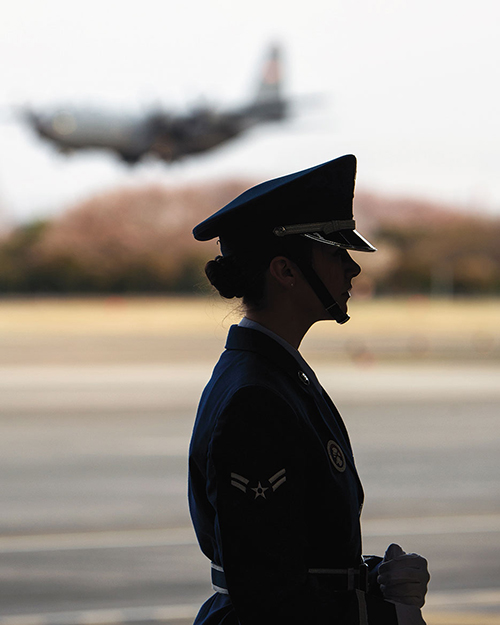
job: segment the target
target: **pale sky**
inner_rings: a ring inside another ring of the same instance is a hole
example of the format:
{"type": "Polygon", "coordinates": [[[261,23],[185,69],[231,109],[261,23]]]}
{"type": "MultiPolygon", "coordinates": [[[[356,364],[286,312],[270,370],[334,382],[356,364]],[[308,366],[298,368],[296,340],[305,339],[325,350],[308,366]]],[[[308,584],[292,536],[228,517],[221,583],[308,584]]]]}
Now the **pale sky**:
{"type": "Polygon", "coordinates": [[[358,158],[358,188],[454,203],[465,211],[479,204],[486,212],[500,214],[500,40],[498,28],[500,10],[494,0],[413,0],[275,1],[193,0],[185,2],[165,0],[113,1],[16,0],[3,6],[0,24],[0,209],[4,219],[25,219],[57,212],[77,200],[118,185],[156,181],[166,184],[238,176],[260,180],[302,169],[352,151],[358,158]],[[87,107],[136,112],[158,104],[181,111],[203,99],[225,109],[251,99],[266,49],[274,42],[280,43],[284,54],[286,92],[291,98],[309,94],[325,94],[322,107],[304,107],[286,124],[261,127],[211,153],[171,165],[151,160],[131,169],[105,153],[90,152],[64,157],[9,115],[10,106],[27,104],[37,110],[52,111],[62,106],[87,107]]]}

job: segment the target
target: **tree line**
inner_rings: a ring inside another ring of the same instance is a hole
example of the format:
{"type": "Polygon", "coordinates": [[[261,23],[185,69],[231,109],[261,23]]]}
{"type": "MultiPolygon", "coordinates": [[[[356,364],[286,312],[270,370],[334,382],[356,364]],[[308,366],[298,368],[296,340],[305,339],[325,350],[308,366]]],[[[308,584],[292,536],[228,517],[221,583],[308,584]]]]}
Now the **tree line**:
{"type": "MultiPolygon", "coordinates": [[[[7,294],[199,293],[207,289],[202,270],[206,261],[219,253],[216,242],[201,244],[193,240],[191,233],[193,226],[254,183],[250,181],[234,180],[225,182],[168,188],[156,185],[146,187],[117,189],[89,198],[54,218],[19,225],[0,236],[0,293],[7,294]]],[[[362,255],[363,272],[356,282],[361,292],[385,295],[423,294],[440,296],[463,295],[500,295],[500,219],[469,215],[429,203],[357,193],[355,210],[360,231],[368,234],[379,250],[377,254],[362,255]]]]}

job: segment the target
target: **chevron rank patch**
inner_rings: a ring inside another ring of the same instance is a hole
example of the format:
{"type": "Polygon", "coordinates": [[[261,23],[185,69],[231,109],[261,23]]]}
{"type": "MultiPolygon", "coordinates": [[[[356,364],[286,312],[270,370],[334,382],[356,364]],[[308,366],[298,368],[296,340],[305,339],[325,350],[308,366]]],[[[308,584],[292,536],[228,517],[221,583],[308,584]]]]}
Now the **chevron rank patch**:
{"type": "Polygon", "coordinates": [[[231,475],[231,485],[247,495],[253,500],[269,500],[272,496],[286,481],[286,469],[283,468],[272,476],[255,481],[253,481],[239,474],[232,472],[231,475]]]}

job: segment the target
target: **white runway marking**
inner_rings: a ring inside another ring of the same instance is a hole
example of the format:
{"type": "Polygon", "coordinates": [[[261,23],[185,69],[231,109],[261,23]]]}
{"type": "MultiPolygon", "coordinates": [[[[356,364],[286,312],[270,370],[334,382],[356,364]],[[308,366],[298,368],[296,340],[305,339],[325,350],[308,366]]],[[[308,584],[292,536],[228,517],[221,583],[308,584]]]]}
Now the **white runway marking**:
{"type": "Polygon", "coordinates": [[[436,609],[453,608],[453,609],[467,607],[487,606],[491,607],[498,606],[500,609],[500,590],[495,588],[493,589],[479,589],[475,590],[459,589],[451,591],[435,592],[430,591],[426,601],[426,607],[432,610],[436,609]]]}
{"type": "MultiPolygon", "coordinates": [[[[24,553],[54,551],[163,546],[196,545],[194,530],[190,527],[179,528],[94,532],[0,537],[0,553],[24,553]]],[[[363,533],[364,537],[446,534],[452,535],[467,533],[493,533],[500,532],[500,514],[498,515],[470,515],[447,517],[424,517],[404,519],[372,519],[363,522],[363,533]]]]}
{"type": "MultiPolygon", "coordinates": [[[[211,366],[199,363],[195,365],[180,363],[155,365],[61,366],[20,366],[0,367],[0,390],[2,394],[2,411],[35,409],[40,410],[65,410],[70,409],[89,410],[148,409],[163,410],[165,406],[194,409],[201,393],[211,374],[211,366]]],[[[358,403],[380,401],[434,401],[443,399],[458,401],[491,401],[500,399],[500,368],[496,363],[475,365],[446,363],[441,365],[378,364],[365,368],[353,365],[334,366],[318,363],[316,368],[319,380],[336,401],[358,403]]]]}
{"type": "Polygon", "coordinates": [[[370,537],[404,535],[461,534],[491,532],[500,532],[500,514],[493,514],[489,515],[474,515],[431,517],[423,517],[403,519],[370,519],[362,522],[363,536],[370,537]]]}
{"type": "MultiPolygon", "coordinates": [[[[0,625],[103,625],[136,622],[140,621],[165,622],[183,620],[192,621],[196,615],[200,606],[192,604],[183,604],[167,606],[147,606],[116,609],[87,610],[16,615],[0,617],[0,625]]],[[[427,616],[429,612],[438,614],[441,609],[451,608],[456,616],[459,610],[481,606],[482,608],[500,606],[500,591],[496,589],[470,590],[465,589],[458,589],[454,591],[430,593],[428,597],[424,611],[427,616]]],[[[445,621],[453,624],[453,613],[449,613],[449,619],[445,621]]],[[[494,619],[494,614],[486,615],[494,619]]],[[[489,619],[483,622],[493,623],[489,619]]]]}
{"type": "Polygon", "coordinates": [[[0,537],[0,553],[23,553],[76,550],[164,546],[195,545],[196,541],[194,530],[190,527],[183,528],[140,530],[114,531],[79,533],[56,534],[0,537]]]}
{"type": "Polygon", "coordinates": [[[161,606],[148,606],[117,609],[87,610],[6,616],[0,617],[0,625],[95,625],[147,621],[158,621],[165,622],[181,620],[193,620],[199,609],[200,605],[183,604],[185,605],[161,606]]]}

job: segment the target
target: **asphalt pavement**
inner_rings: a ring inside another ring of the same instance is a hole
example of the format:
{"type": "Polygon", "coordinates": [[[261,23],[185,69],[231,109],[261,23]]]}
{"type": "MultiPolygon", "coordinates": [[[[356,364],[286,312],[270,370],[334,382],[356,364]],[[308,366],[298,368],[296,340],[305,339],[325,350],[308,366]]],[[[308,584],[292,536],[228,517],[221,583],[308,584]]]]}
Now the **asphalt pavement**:
{"type": "MultiPolygon", "coordinates": [[[[22,365],[0,367],[0,625],[89,625],[100,623],[191,623],[201,602],[210,595],[209,564],[199,550],[190,525],[186,497],[187,449],[197,401],[210,372],[209,364],[184,362],[178,364],[22,365]]],[[[349,429],[366,497],[363,519],[364,553],[382,553],[390,542],[399,542],[406,551],[416,551],[428,557],[432,577],[425,614],[430,625],[475,625],[500,623],[500,366],[495,364],[355,365],[336,367],[321,361],[316,368],[319,377],[339,407],[349,429]]]]}

